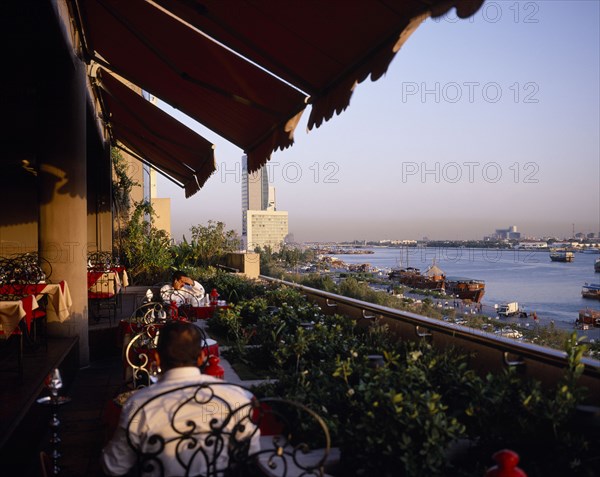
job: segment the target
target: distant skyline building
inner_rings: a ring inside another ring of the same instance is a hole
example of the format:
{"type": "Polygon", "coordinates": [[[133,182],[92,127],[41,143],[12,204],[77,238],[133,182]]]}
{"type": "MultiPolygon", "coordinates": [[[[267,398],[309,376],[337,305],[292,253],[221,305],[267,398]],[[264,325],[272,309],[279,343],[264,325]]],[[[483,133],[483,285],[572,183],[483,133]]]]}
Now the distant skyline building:
{"type": "Polygon", "coordinates": [[[278,251],[288,234],[288,212],[277,211],[275,187],[269,185],[267,167],[262,167],[257,171],[249,174],[247,158],[245,154],[242,158],[242,239],[244,246],[247,250],[252,251],[257,247],[270,246],[274,251],[278,251]]]}
{"type": "Polygon", "coordinates": [[[266,210],[271,211],[275,211],[276,209],[276,202],[275,187],[271,186],[269,186],[268,191],[268,197],[266,210]]]}
{"type": "Polygon", "coordinates": [[[247,155],[242,155],[242,235],[244,239],[247,234],[247,210],[267,210],[269,203],[269,188],[268,173],[266,168],[262,167],[257,171],[249,174],[248,169],[247,155]]]}
{"type": "Polygon", "coordinates": [[[484,240],[519,240],[521,237],[521,233],[517,231],[517,226],[512,225],[505,229],[496,229],[493,235],[484,237],[484,240]]]}

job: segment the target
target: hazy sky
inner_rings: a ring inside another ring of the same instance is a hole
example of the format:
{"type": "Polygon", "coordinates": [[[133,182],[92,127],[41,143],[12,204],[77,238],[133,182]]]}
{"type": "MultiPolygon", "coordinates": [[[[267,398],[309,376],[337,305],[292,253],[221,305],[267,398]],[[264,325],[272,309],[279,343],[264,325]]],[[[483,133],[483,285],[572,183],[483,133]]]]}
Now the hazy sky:
{"type": "MultiPolygon", "coordinates": [[[[308,133],[305,126],[309,110],[296,130],[294,147],[275,153],[268,164],[271,183],[276,187],[277,209],[289,211],[289,229],[297,241],[404,239],[458,239],[479,238],[515,224],[521,233],[531,236],[570,236],[574,225],[576,232],[600,232],[600,1],[488,1],[472,19],[458,20],[453,12],[445,19],[427,20],[409,39],[393,61],[385,77],[374,83],[369,79],[358,86],[347,111],[308,133]]],[[[171,198],[172,234],[178,241],[194,225],[216,220],[225,222],[227,227],[241,231],[241,158],[243,151],[183,115],[166,109],[215,144],[218,170],[200,192],[186,200],[182,189],[160,177],[157,195],[171,198]]]]}

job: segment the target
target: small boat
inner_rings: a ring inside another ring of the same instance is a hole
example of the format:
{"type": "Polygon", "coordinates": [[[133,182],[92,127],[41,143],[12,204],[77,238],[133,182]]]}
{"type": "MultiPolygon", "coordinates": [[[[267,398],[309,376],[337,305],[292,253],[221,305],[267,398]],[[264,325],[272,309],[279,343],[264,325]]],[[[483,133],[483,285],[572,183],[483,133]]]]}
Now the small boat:
{"type": "Polygon", "coordinates": [[[589,254],[600,254],[600,248],[594,247],[590,247],[582,250],[582,253],[589,254]]]}
{"type": "Polygon", "coordinates": [[[576,322],[577,327],[584,329],[589,329],[589,327],[600,327],[600,311],[587,308],[584,310],[580,310],[578,318],[576,322]]]}
{"type": "Polygon", "coordinates": [[[448,295],[456,296],[461,299],[465,300],[469,300],[475,303],[479,303],[483,297],[485,290],[485,282],[482,280],[458,277],[447,277],[445,283],[445,293],[448,295]]]}
{"type": "Polygon", "coordinates": [[[600,273],[600,258],[595,260],[594,267],[595,272],[600,273]]]}
{"type": "Polygon", "coordinates": [[[583,298],[599,299],[600,301],[600,284],[590,284],[586,283],[582,288],[582,289],[581,293],[583,298]]]}
{"type": "Polygon", "coordinates": [[[563,249],[551,249],[550,254],[550,260],[558,262],[571,262],[574,260],[574,256],[573,252],[563,249]]]}

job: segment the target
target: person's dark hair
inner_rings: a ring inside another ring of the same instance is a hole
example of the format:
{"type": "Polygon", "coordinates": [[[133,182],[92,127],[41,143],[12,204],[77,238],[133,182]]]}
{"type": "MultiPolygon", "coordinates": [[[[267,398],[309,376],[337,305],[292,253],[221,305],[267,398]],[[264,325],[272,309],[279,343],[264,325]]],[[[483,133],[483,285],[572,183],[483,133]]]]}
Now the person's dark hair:
{"type": "Polygon", "coordinates": [[[187,276],[184,272],[180,271],[175,271],[172,276],[172,283],[176,282],[175,281],[187,276]]]}
{"type": "Polygon", "coordinates": [[[198,358],[201,352],[202,344],[202,336],[198,328],[189,322],[174,321],[168,323],[163,327],[160,330],[157,348],[160,358],[161,366],[167,369],[185,366],[196,366],[198,358]]]}

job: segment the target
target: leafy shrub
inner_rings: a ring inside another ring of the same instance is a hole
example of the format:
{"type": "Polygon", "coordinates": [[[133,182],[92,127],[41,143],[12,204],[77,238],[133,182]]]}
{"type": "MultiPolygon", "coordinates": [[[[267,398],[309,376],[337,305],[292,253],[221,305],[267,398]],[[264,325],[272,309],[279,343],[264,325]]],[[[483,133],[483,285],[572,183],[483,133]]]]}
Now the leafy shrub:
{"type": "Polygon", "coordinates": [[[220,299],[224,299],[229,303],[237,303],[245,300],[249,300],[257,296],[261,296],[265,294],[266,288],[264,284],[258,281],[253,280],[212,267],[199,269],[197,276],[200,283],[202,283],[207,293],[214,288],[219,293],[220,299]]]}
{"type": "Polygon", "coordinates": [[[170,280],[172,261],[170,249],[170,236],[163,230],[156,229],[153,224],[153,218],[154,212],[150,203],[137,203],[133,213],[121,237],[121,252],[130,277],[130,282],[135,285],[140,284],[152,284],[170,280]],[[145,215],[150,216],[150,222],[144,219],[145,215]]]}
{"type": "MultiPolygon", "coordinates": [[[[329,427],[333,441],[342,451],[341,476],[482,476],[489,465],[492,453],[505,447],[515,450],[521,457],[521,466],[530,477],[548,475],[590,476],[599,475],[597,451],[600,446],[597,435],[583,433],[574,424],[578,405],[584,401],[584,390],[576,385],[583,369],[580,361],[585,351],[573,334],[565,345],[569,365],[561,382],[555,388],[546,389],[537,381],[525,378],[514,369],[479,377],[469,366],[470,360],[478,359],[451,348],[439,350],[425,343],[397,342],[386,327],[374,321],[368,329],[357,329],[352,321],[340,315],[328,316],[296,290],[282,287],[240,303],[217,319],[236,341],[240,357],[258,369],[268,367],[276,373],[277,380],[262,391],[302,402],[319,414],[329,427]],[[371,354],[385,355],[385,365],[374,367],[369,358],[371,354]],[[464,439],[469,445],[460,453],[454,452],[455,444],[464,439]],[[259,346],[247,348],[249,342],[259,346]]],[[[299,433],[309,439],[316,432],[312,423],[298,421],[299,433]]],[[[357,294],[368,293],[361,283],[348,281],[348,290],[357,294]]]]}
{"type": "Polygon", "coordinates": [[[234,230],[226,230],[224,222],[209,220],[207,225],[198,225],[190,227],[191,239],[189,243],[184,235],[183,243],[173,246],[173,259],[175,266],[180,268],[187,265],[204,267],[211,266],[221,263],[227,253],[239,250],[239,238],[234,230]]]}
{"type": "Polygon", "coordinates": [[[470,419],[465,419],[468,433],[477,444],[471,451],[469,462],[480,462],[499,448],[508,447],[520,455],[524,468],[530,476],[560,475],[579,476],[599,475],[600,469],[600,459],[597,452],[600,440],[597,436],[586,436],[574,424],[578,405],[583,402],[585,390],[577,386],[577,381],[583,370],[583,366],[580,362],[586,347],[577,345],[577,334],[573,333],[565,344],[569,364],[561,381],[553,388],[544,388],[539,381],[525,378],[519,374],[515,368],[509,368],[504,373],[490,374],[472,390],[469,407],[466,412],[470,419]]]}
{"type": "Polygon", "coordinates": [[[296,280],[299,283],[305,286],[321,290],[332,293],[337,293],[337,286],[331,277],[332,276],[321,274],[313,273],[306,275],[300,275],[300,279],[296,280]]]}

